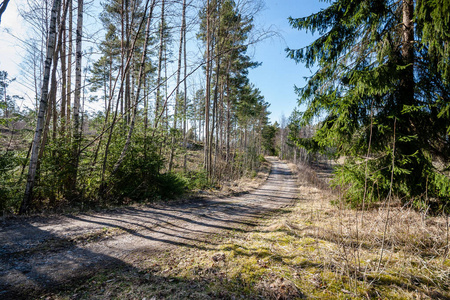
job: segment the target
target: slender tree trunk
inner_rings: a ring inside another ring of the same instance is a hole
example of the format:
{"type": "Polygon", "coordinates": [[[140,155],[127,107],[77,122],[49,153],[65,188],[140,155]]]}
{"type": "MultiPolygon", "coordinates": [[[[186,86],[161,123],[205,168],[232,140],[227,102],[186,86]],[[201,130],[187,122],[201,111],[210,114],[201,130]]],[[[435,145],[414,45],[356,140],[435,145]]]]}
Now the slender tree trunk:
{"type": "MultiPolygon", "coordinates": [[[[135,122],[141,89],[143,82],[145,79],[145,65],[147,53],[147,47],[149,39],[150,33],[150,27],[154,6],[157,1],[153,0],[152,3],[147,21],[145,39],[143,48],[144,50],[142,54],[140,65],[136,96],[135,98],[136,100],[133,105],[133,109],[132,116],[126,142],[120,156],[113,169],[112,173],[116,172],[122,163],[125,157],[127,151],[131,143],[132,134],[134,130],[135,122]]],[[[147,0],[144,15],[146,14],[149,1],[147,0]]],[[[142,21],[143,23],[145,20],[145,16],[142,21]]]]}
{"type": "MultiPolygon", "coordinates": [[[[66,124],[68,125],[70,124],[71,114],[71,98],[72,92],[71,88],[72,76],[72,67],[73,45],[73,33],[72,35],[73,29],[73,12],[72,1],[74,0],[68,0],[69,17],[68,38],[68,51],[67,80],[67,97],[66,110],[67,108],[66,115],[66,124]]],[[[68,136],[70,136],[69,131],[67,135],[68,136]]]]}
{"type": "MultiPolygon", "coordinates": [[[[217,122],[218,120],[217,129],[216,147],[215,154],[215,159],[218,160],[223,161],[224,159],[223,151],[224,139],[224,130],[223,126],[224,120],[223,116],[224,110],[223,102],[224,98],[224,86],[223,75],[222,77],[221,75],[219,92],[218,107],[217,122]]],[[[219,174],[218,175],[219,182],[222,178],[223,173],[223,169],[221,169],[219,174]]],[[[216,161],[215,164],[216,166],[216,161]]]]}
{"type": "Polygon", "coordinates": [[[161,155],[163,149],[167,149],[168,142],[169,136],[169,129],[168,106],[168,102],[169,98],[168,93],[167,66],[167,47],[164,47],[164,98],[165,100],[162,109],[162,113],[165,117],[163,119],[162,123],[164,123],[164,129],[163,142],[163,146],[159,148],[159,152],[161,155]]]}
{"type": "MultiPolygon", "coordinates": [[[[66,67],[67,69],[66,62],[66,44],[67,40],[65,20],[63,20],[61,24],[62,38],[62,44],[60,50],[61,69],[62,75],[62,82],[61,99],[60,120],[61,118],[60,135],[61,137],[65,136],[66,124],[66,113],[67,91],[67,72],[66,67]]],[[[63,6],[68,7],[68,3],[66,0],[63,6]]]]}
{"type": "MultiPolygon", "coordinates": [[[[53,116],[53,138],[56,138],[56,127],[57,117],[56,108],[57,86],[57,79],[58,59],[58,55],[62,48],[62,36],[63,34],[62,25],[65,21],[66,15],[67,10],[65,9],[62,17],[61,24],[59,24],[59,29],[57,39],[57,44],[52,58],[53,64],[51,75],[50,91],[48,95],[48,99],[49,103],[46,118],[42,140],[39,153],[39,160],[42,158],[45,146],[47,142],[50,122],[51,117],[53,116]]],[[[59,19],[60,14],[58,13],[57,19],[59,19]]]]}
{"type": "Polygon", "coordinates": [[[3,95],[0,94],[0,96],[3,96],[4,102],[4,117],[7,118],[9,117],[9,113],[7,99],[7,87],[6,82],[7,78],[6,73],[0,72],[0,76],[4,77],[2,78],[0,78],[2,81],[3,82],[5,82],[5,85],[3,85],[3,95]]]}
{"type": "Polygon", "coordinates": [[[227,104],[226,123],[226,159],[227,165],[229,165],[231,152],[230,146],[231,130],[231,102],[230,93],[229,80],[229,76],[227,73],[227,104]]]}
{"type": "Polygon", "coordinates": [[[202,127],[203,129],[202,122],[204,114],[203,105],[201,99],[197,99],[198,101],[197,111],[198,113],[198,141],[200,141],[205,139],[202,137],[202,127]]]}
{"type": "Polygon", "coordinates": [[[159,36],[160,42],[159,46],[158,69],[156,87],[155,111],[155,129],[157,125],[156,119],[157,121],[159,113],[160,108],[161,98],[161,87],[160,89],[161,81],[162,63],[163,59],[164,45],[164,38],[165,16],[165,0],[162,0],[161,5],[161,21],[159,31],[159,36]]]}
{"type": "MultiPolygon", "coordinates": [[[[212,154],[214,146],[214,132],[216,128],[217,122],[217,106],[218,94],[219,82],[220,64],[220,60],[219,55],[217,55],[215,81],[214,94],[213,101],[212,122],[211,126],[209,151],[210,173],[212,177],[214,176],[215,160],[214,161],[214,165],[212,159],[212,154]]],[[[217,138],[217,134],[216,132],[216,136],[217,138]]]]}
{"type": "Polygon", "coordinates": [[[81,89],[82,55],[82,37],[83,15],[83,0],[78,0],[77,24],[76,37],[76,53],[75,84],[75,88],[73,110],[74,127],[73,136],[73,169],[71,173],[71,192],[74,193],[76,188],[76,183],[78,170],[79,156],[79,150],[81,139],[80,116],[79,117],[81,98],[81,89]]]}
{"type": "MultiPolygon", "coordinates": [[[[397,110],[395,111],[397,119],[397,132],[399,137],[416,135],[421,133],[416,132],[415,125],[421,120],[417,120],[417,114],[413,113],[405,113],[402,111],[405,106],[412,106],[416,105],[414,97],[415,82],[414,81],[414,25],[413,21],[414,15],[414,0],[402,0],[402,24],[401,28],[402,32],[401,64],[405,65],[405,67],[402,71],[397,102],[398,100],[397,110]]],[[[396,146],[398,155],[404,155],[413,156],[416,151],[421,147],[417,145],[417,141],[402,141],[401,138],[396,146]]],[[[410,166],[404,166],[410,169],[416,169],[418,161],[412,158],[409,162],[403,163],[410,166]]]]}
{"type": "MultiPolygon", "coordinates": [[[[112,136],[117,119],[117,113],[118,115],[120,100],[119,102],[119,98],[116,103],[116,107],[113,115],[112,122],[109,128],[109,133],[105,148],[102,167],[101,182],[99,190],[99,197],[104,198],[106,190],[106,186],[107,186],[105,178],[106,178],[106,168],[109,152],[109,148],[111,144],[112,136]]],[[[114,87],[112,88],[111,99],[114,95],[113,94],[120,75],[120,79],[121,77],[119,91],[118,95],[122,95],[124,88],[124,82],[125,78],[119,74],[115,80],[114,87]]],[[[133,43],[131,47],[131,51],[134,51],[141,27],[144,22],[145,18],[143,18],[140,24],[135,37],[133,43]]],[[[130,66],[131,60],[131,56],[128,56],[125,64],[123,67],[123,73],[127,73],[130,66]]]]}
{"type": "MultiPolygon", "coordinates": [[[[50,90],[49,99],[52,103],[52,114],[53,120],[52,125],[52,137],[54,142],[56,140],[57,132],[57,103],[56,99],[57,95],[57,84],[56,72],[58,64],[58,56],[60,53],[62,42],[62,25],[60,19],[61,19],[60,14],[57,19],[57,25],[59,29],[58,33],[57,44],[56,51],[55,49],[53,60],[54,64],[51,77],[51,86],[50,90]]],[[[41,149],[44,149],[45,145],[43,144],[41,149]]]]}
{"type": "Polygon", "coordinates": [[[1,17],[5,11],[10,0],[3,0],[3,1],[0,6],[0,25],[1,23],[1,17]]]}
{"type": "MultiPolygon", "coordinates": [[[[124,42],[125,44],[125,2],[126,1],[122,0],[121,5],[122,3],[121,12],[121,81],[124,82],[125,80],[126,74],[125,69],[124,69],[126,56],[125,47],[124,42]]],[[[118,98],[119,96],[118,102],[120,99],[120,112],[123,116],[124,112],[124,90],[122,89],[119,93],[118,98]]]]}
{"type": "MultiPolygon", "coordinates": [[[[174,117],[173,120],[173,129],[176,130],[177,128],[177,120],[178,108],[179,104],[178,101],[180,97],[179,88],[181,76],[182,57],[184,38],[184,30],[185,23],[184,25],[185,15],[185,1],[183,2],[182,17],[182,23],[180,31],[179,47],[178,56],[177,79],[177,85],[175,95],[174,117]]],[[[176,141],[175,136],[173,134],[171,144],[171,149],[169,161],[169,171],[171,171],[173,166],[173,162],[175,149],[175,145],[176,141]]]]}
{"type": "Polygon", "coordinates": [[[56,36],[56,24],[57,14],[61,7],[61,0],[55,0],[52,9],[51,13],[49,37],[48,38],[43,80],[40,99],[37,122],[36,127],[31,154],[26,188],[19,212],[21,214],[27,213],[32,197],[32,193],[35,181],[36,170],[38,161],[38,157],[45,115],[47,111],[48,97],[48,89],[50,78],[50,73],[53,54],[55,50],[56,36]]]}
{"type": "MultiPolygon", "coordinates": [[[[124,126],[130,123],[130,114],[129,109],[131,105],[131,89],[130,72],[126,72],[125,77],[125,96],[124,107],[125,119],[124,126]]],[[[131,33],[129,15],[129,1],[125,0],[125,49],[126,57],[133,56],[133,54],[130,50],[130,37],[131,33]]],[[[134,62],[131,65],[131,71],[133,70],[134,62]]]]}
{"type": "MultiPolygon", "coordinates": [[[[48,107],[45,119],[45,122],[42,137],[39,153],[38,158],[37,170],[41,169],[40,168],[40,160],[42,159],[45,147],[47,143],[49,128],[51,117],[53,106],[54,101],[53,100],[50,96],[51,92],[49,94],[48,107]]],[[[54,84],[52,82],[51,86],[54,84]]]]}
{"type": "MultiPolygon", "coordinates": [[[[215,77],[215,81],[213,101],[213,109],[212,118],[213,122],[212,123],[210,137],[209,156],[209,160],[211,165],[210,170],[212,177],[216,166],[216,155],[214,161],[214,165],[212,162],[213,143],[214,139],[214,131],[218,122],[217,121],[217,106],[219,89],[220,71],[221,61],[220,56],[221,55],[217,54],[215,62],[216,66],[215,71],[216,72],[215,77]]],[[[216,29],[214,33],[213,40],[219,40],[219,44],[216,48],[216,53],[221,53],[221,46],[220,39],[218,29],[216,29]]],[[[217,136],[218,132],[216,132],[215,154],[217,155],[217,136]]],[[[218,25],[212,27],[214,27],[220,27],[220,12],[219,14],[218,22],[217,20],[218,25]]],[[[220,1],[217,5],[219,6],[218,11],[220,11],[220,1]]]]}
{"type": "Polygon", "coordinates": [[[208,175],[208,180],[210,176],[210,168],[209,151],[210,153],[209,144],[209,123],[210,115],[209,111],[210,105],[210,85],[211,81],[210,77],[211,61],[210,63],[211,55],[211,28],[210,21],[211,15],[210,0],[207,0],[206,15],[206,71],[206,87],[205,110],[205,118],[204,141],[204,161],[205,169],[208,175]]]}
{"type": "Polygon", "coordinates": [[[402,53],[403,62],[408,65],[405,71],[405,75],[402,80],[401,84],[403,88],[402,95],[406,99],[405,104],[410,105],[414,103],[414,38],[414,25],[413,21],[414,13],[414,0],[403,0],[403,4],[402,8],[403,12],[402,17],[403,21],[402,32],[402,53]]]}
{"type": "Polygon", "coordinates": [[[148,125],[148,120],[149,114],[148,116],[149,104],[149,96],[147,82],[148,81],[146,77],[148,76],[146,75],[145,74],[144,87],[144,140],[146,140],[148,125]]]}
{"type": "Polygon", "coordinates": [[[184,98],[183,105],[184,103],[183,112],[183,142],[185,153],[184,152],[183,167],[184,171],[186,174],[187,168],[187,136],[186,132],[187,128],[186,124],[187,120],[187,65],[186,44],[187,44],[186,39],[186,8],[187,10],[186,0],[183,0],[182,26],[183,28],[183,43],[184,65],[184,78],[185,76],[184,85],[184,95],[183,100],[184,98]]]}

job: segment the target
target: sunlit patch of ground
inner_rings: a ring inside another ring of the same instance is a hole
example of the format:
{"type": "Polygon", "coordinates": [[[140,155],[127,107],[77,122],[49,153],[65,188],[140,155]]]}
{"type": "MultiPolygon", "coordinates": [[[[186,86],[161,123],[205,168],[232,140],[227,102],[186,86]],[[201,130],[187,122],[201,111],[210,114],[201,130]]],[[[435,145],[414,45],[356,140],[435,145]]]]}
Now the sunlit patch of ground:
{"type": "Polygon", "coordinates": [[[450,265],[448,254],[448,219],[439,216],[431,217],[406,208],[398,207],[390,208],[389,219],[387,205],[365,212],[346,209],[343,205],[331,206],[330,200],[339,203],[339,195],[323,188],[320,177],[306,166],[301,166],[301,170],[297,173],[300,190],[299,200],[295,206],[283,209],[266,216],[257,227],[225,232],[211,236],[210,241],[190,248],[179,246],[176,251],[170,250],[157,253],[138,252],[133,254],[135,263],[107,271],[103,271],[86,281],[76,283],[58,292],[45,295],[48,299],[259,299],[300,299],[304,298],[327,299],[449,299],[450,265]]]}

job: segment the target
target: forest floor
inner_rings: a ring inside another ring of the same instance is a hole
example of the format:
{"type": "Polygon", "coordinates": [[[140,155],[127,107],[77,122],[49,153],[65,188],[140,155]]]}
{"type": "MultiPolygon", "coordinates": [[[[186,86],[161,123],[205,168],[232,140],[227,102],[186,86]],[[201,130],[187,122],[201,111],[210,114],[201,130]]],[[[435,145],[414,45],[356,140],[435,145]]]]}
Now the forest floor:
{"type": "Polygon", "coordinates": [[[201,200],[160,205],[130,207],[102,213],[39,219],[18,220],[2,227],[0,238],[6,241],[0,248],[0,298],[63,299],[304,299],[450,299],[450,273],[448,216],[431,216],[426,212],[418,212],[397,203],[385,203],[362,210],[347,209],[342,203],[339,193],[329,188],[330,168],[323,164],[313,168],[303,165],[286,164],[270,157],[272,171],[266,181],[254,190],[236,197],[207,197],[201,200]]]}
{"type": "MultiPolygon", "coordinates": [[[[241,188],[237,197],[223,197],[224,192],[213,197],[206,195],[200,199],[163,204],[132,206],[104,212],[46,217],[33,217],[6,220],[1,226],[0,237],[0,299],[35,298],[44,292],[62,288],[91,277],[100,271],[120,266],[135,269],[157,259],[159,254],[177,252],[180,247],[203,250],[216,246],[210,240],[212,235],[237,230],[243,226],[249,228],[255,224],[262,214],[293,204],[297,194],[296,182],[288,166],[275,158],[267,158],[272,165],[272,169],[266,181],[256,189],[246,192],[241,188]]],[[[256,185],[246,182],[247,189],[256,185]]]]}

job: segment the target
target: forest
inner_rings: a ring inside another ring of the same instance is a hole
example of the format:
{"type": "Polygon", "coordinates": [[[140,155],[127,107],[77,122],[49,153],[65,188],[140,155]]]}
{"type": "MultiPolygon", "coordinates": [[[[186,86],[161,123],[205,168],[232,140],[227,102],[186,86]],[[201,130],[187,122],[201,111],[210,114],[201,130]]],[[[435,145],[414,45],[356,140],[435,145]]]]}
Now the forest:
{"type": "MultiPolygon", "coordinates": [[[[0,297],[64,299],[244,299],[450,299],[450,2],[445,0],[348,0],[320,1],[322,6],[311,14],[303,14],[301,4],[284,17],[287,25],[296,31],[310,33],[313,41],[304,46],[289,45],[281,50],[290,63],[306,67],[311,75],[294,87],[298,106],[286,117],[271,121],[270,102],[250,78],[249,73],[265,64],[252,56],[253,47],[281,35],[276,28],[255,23],[255,17],[273,2],[258,0],[115,0],[102,2],[79,0],[29,0],[18,11],[30,29],[20,45],[25,51],[21,75],[32,100],[10,88],[19,80],[0,68],[0,209],[3,213],[0,254],[0,297]]],[[[0,23],[9,12],[9,0],[0,2],[0,23]]]]}
{"type": "Polygon", "coordinates": [[[247,78],[248,70],[258,66],[246,53],[248,46],[267,35],[253,30],[252,16],[259,8],[256,2],[214,1],[203,3],[152,0],[148,1],[119,1],[103,4],[97,17],[101,23],[102,40],[95,41],[95,48],[85,46],[91,35],[83,25],[84,15],[93,7],[84,7],[82,2],[56,1],[49,7],[47,1],[36,1],[22,11],[35,32],[34,39],[25,45],[28,52],[26,64],[35,95],[35,110],[20,110],[15,101],[18,96],[8,94],[8,86],[11,80],[5,70],[1,74],[2,133],[0,202],[2,210],[21,214],[67,206],[88,207],[123,204],[131,201],[149,201],[177,196],[190,189],[216,186],[222,182],[250,175],[263,159],[262,130],[268,123],[269,105],[259,91],[247,78]],[[192,57],[192,47],[201,47],[199,57],[192,57]],[[86,109],[88,105],[96,107],[94,111],[86,109]]]}

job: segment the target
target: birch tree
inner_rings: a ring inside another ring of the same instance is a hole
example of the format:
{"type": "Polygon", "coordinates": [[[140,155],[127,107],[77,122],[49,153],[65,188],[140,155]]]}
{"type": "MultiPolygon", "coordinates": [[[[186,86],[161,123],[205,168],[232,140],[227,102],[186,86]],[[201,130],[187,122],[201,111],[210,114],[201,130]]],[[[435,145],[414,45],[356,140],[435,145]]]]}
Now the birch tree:
{"type": "Polygon", "coordinates": [[[42,133],[44,126],[44,121],[48,106],[48,91],[53,54],[55,50],[56,36],[56,31],[57,15],[61,8],[61,0],[54,0],[51,12],[51,16],[47,46],[44,72],[43,77],[43,82],[41,92],[36,126],[31,153],[26,187],[23,199],[18,213],[23,214],[27,212],[33,195],[33,189],[35,182],[37,165],[42,133]]]}

